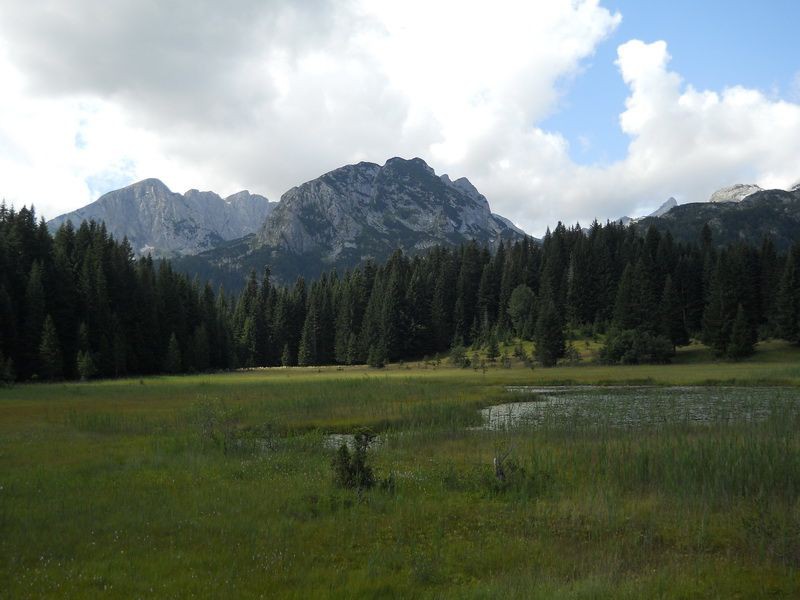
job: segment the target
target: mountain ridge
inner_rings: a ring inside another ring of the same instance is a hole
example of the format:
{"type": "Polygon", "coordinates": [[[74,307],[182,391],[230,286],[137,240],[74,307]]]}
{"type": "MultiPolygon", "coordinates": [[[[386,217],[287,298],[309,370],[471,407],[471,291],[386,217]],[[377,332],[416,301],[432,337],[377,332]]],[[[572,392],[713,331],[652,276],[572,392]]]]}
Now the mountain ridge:
{"type": "Polygon", "coordinates": [[[183,194],[174,192],[159,179],[147,178],[101,196],[95,201],[77,210],[60,215],[48,221],[49,230],[54,231],[68,220],[76,225],[85,220],[103,221],[108,231],[118,239],[127,238],[135,253],[139,255],[151,254],[158,257],[171,257],[201,252],[216,246],[222,242],[251,234],[264,221],[275,205],[263,196],[244,190],[223,199],[214,192],[191,189],[183,194]]]}
{"type": "Polygon", "coordinates": [[[384,260],[397,248],[411,254],[438,245],[457,245],[472,240],[491,246],[507,241],[524,238],[526,234],[507,219],[491,212],[488,201],[469,180],[463,177],[453,180],[447,175],[437,176],[433,168],[419,158],[405,159],[394,156],[383,165],[367,162],[345,165],[288,190],[256,234],[181,260],[178,267],[234,285],[252,268],[259,269],[269,265],[277,279],[288,280],[300,275],[312,277],[332,267],[348,269],[368,259],[384,260]]]}

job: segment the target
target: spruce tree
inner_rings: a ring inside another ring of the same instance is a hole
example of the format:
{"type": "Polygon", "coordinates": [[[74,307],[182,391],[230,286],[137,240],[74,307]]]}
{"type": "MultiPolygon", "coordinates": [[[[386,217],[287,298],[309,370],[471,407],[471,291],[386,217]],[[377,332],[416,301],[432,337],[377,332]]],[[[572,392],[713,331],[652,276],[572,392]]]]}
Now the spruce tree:
{"type": "Polygon", "coordinates": [[[507,308],[507,312],[510,318],[516,336],[523,339],[530,339],[533,334],[533,328],[536,321],[535,314],[535,296],[532,290],[526,284],[521,284],[512,291],[507,308]]]}
{"type": "Polygon", "coordinates": [[[207,330],[204,324],[200,324],[195,329],[192,339],[192,343],[193,367],[198,371],[202,372],[208,370],[210,365],[210,350],[207,330]]]}
{"type": "Polygon", "coordinates": [[[281,365],[285,367],[293,366],[294,360],[288,342],[284,344],[283,350],[281,356],[281,365]]]}
{"type": "Polygon", "coordinates": [[[800,342],[800,259],[800,245],[796,245],[790,253],[786,261],[775,301],[777,330],[778,335],[785,340],[793,342],[800,342]]]}
{"type": "Polygon", "coordinates": [[[0,353],[0,383],[11,384],[15,381],[16,377],[13,361],[11,358],[4,358],[0,353]]]}
{"type": "Polygon", "coordinates": [[[40,370],[39,358],[40,360],[39,346],[42,336],[43,327],[46,315],[45,294],[41,264],[36,260],[32,265],[28,278],[25,294],[23,307],[25,315],[24,320],[22,356],[23,360],[19,366],[23,378],[29,377],[40,370]]]}
{"type": "Polygon", "coordinates": [[[86,381],[92,378],[96,374],[97,370],[91,355],[88,351],[79,351],[76,362],[79,376],[82,381],[86,381]]]}
{"type": "Polygon", "coordinates": [[[629,262],[625,267],[619,282],[613,312],[613,324],[620,330],[628,330],[635,329],[639,324],[638,316],[639,312],[637,297],[637,292],[634,286],[634,268],[629,262]]]}
{"type": "Polygon", "coordinates": [[[739,360],[752,355],[755,351],[754,343],[755,337],[742,305],[738,305],[736,318],[733,324],[730,341],[727,348],[727,356],[735,360],[739,360]]]}
{"type": "Polygon", "coordinates": [[[361,352],[358,341],[358,337],[355,333],[351,333],[348,342],[346,358],[346,364],[352,365],[364,361],[361,357],[361,352]]]}
{"type": "Polygon", "coordinates": [[[298,366],[308,366],[317,365],[319,356],[318,351],[318,324],[316,304],[313,300],[310,304],[303,328],[298,353],[298,366]]]}
{"type": "Polygon", "coordinates": [[[487,347],[487,359],[491,362],[496,362],[496,359],[500,356],[500,352],[498,340],[496,330],[493,329],[489,336],[489,339],[487,347]]]}
{"type": "Polygon", "coordinates": [[[57,332],[52,317],[48,314],[45,320],[41,336],[41,340],[38,348],[39,354],[39,374],[42,378],[47,380],[60,379],[63,375],[63,358],[57,332]]]}
{"type": "Polygon", "coordinates": [[[546,367],[554,366],[559,358],[563,357],[565,352],[565,340],[563,324],[552,300],[548,299],[540,309],[534,333],[535,353],[537,358],[542,365],[546,367]]]}
{"type": "Polygon", "coordinates": [[[367,364],[372,367],[379,368],[383,368],[387,361],[387,354],[385,345],[381,343],[377,343],[370,348],[368,355],[367,364]]]}
{"type": "Polygon", "coordinates": [[[671,276],[667,275],[661,299],[659,321],[659,333],[668,339],[674,347],[687,344],[689,340],[684,322],[682,306],[678,295],[673,285],[671,276]]]}
{"type": "Polygon", "coordinates": [[[164,369],[167,373],[176,374],[181,372],[182,368],[182,361],[179,343],[175,333],[172,333],[169,339],[166,355],[164,369]]]}
{"type": "Polygon", "coordinates": [[[711,279],[707,302],[703,315],[702,341],[711,348],[717,356],[724,356],[730,339],[732,322],[735,312],[731,315],[732,304],[730,285],[728,279],[727,257],[724,252],[719,258],[711,279]]]}
{"type": "Polygon", "coordinates": [[[239,364],[247,368],[251,368],[259,366],[258,357],[258,341],[256,320],[251,316],[245,318],[238,343],[239,349],[239,364]]]}
{"type": "Polygon", "coordinates": [[[111,335],[112,343],[112,349],[111,349],[113,365],[113,373],[115,377],[119,377],[123,375],[127,372],[127,367],[128,351],[125,333],[119,320],[115,313],[112,318],[112,331],[111,335]]]}
{"type": "Polygon", "coordinates": [[[17,316],[14,311],[10,296],[4,286],[0,284],[0,351],[4,351],[6,356],[10,357],[17,347],[17,316]]]}

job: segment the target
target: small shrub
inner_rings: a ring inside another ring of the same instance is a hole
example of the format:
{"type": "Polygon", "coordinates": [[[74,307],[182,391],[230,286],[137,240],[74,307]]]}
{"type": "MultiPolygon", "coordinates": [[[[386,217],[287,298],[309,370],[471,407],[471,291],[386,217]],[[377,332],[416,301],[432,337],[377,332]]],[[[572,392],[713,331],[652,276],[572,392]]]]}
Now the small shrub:
{"type": "Polygon", "coordinates": [[[634,329],[632,330],[615,330],[609,331],[606,341],[600,352],[600,357],[603,362],[629,364],[652,363],[661,364],[668,363],[674,354],[674,349],[672,344],[667,338],[644,331],[634,329]]]}
{"type": "Polygon", "coordinates": [[[451,350],[449,359],[452,364],[459,367],[464,368],[468,368],[470,365],[470,361],[467,357],[466,350],[463,345],[455,345],[451,350]]]}
{"type": "Polygon", "coordinates": [[[381,344],[377,344],[370,348],[367,361],[368,366],[375,368],[384,368],[386,364],[387,360],[385,347],[381,344]]]}
{"type": "MultiPolygon", "coordinates": [[[[370,430],[362,429],[354,435],[354,449],[351,454],[346,443],[342,443],[333,458],[331,464],[335,482],[338,486],[350,489],[364,490],[372,488],[375,484],[375,477],[371,467],[366,463],[366,454],[368,446],[375,436],[370,430]]],[[[394,485],[392,478],[392,487],[394,485]]]]}
{"type": "Polygon", "coordinates": [[[83,352],[79,352],[77,358],[77,368],[82,382],[92,378],[97,372],[95,364],[91,355],[88,351],[83,352]]]}
{"type": "Polygon", "coordinates": [[[573,365],[573,366],[578,364],[582,361],[582,357],[580,353],[577,349],[574,344],[570,343],[567,346],[565,353],[565,358],[568,364],[573,365]]]}

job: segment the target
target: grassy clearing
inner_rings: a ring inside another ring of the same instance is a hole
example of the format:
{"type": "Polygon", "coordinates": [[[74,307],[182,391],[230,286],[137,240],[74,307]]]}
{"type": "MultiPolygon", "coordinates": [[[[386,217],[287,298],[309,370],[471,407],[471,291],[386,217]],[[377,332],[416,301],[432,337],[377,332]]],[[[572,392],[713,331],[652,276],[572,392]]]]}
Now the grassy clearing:
{"type": "Polygon", "coordinates": [[[784,401],[767,420],[691,425],[679,422],[645,429],[583,426],[557,419],[538,427],[493,432],[469,428],[480,423],[477,408],[508,400],[504,384],[647,382],[660,385],[734,382],[739,385],[800,383],[797,349],[769,343],[751,360],[740,364],[704,362],[703,348],[688,347],[675,365],[656,367],[579,367],[538,370],[491,368],[487,372],[406,365],[378,372],[361,369],[295,369],[76,384],[32,385],[0,390],[0,590],[9,597],[146,596],[437,597],[491,598],[798,597],[800,591],[800,407],[784,401]],[[349,431],[363,424],[386,433],[384,444],[369,452],[378,475],[396,474],[396,490],[358,493],[333,487],[324,433],[349,431]],[[508,448],[520,470],[501,487],[492,475],[492,457],[508,448]]]}

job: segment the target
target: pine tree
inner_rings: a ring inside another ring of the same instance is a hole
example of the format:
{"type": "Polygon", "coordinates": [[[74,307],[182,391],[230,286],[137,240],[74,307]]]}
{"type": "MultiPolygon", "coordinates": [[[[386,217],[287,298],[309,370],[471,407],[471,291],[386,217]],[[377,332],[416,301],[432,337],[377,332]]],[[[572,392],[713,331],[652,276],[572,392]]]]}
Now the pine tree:
{"type": "Polygon", "coordinates": [[[193,365],[196,370],[202,372],[208,370],[210,365],[210,350],[207,330],[204,324],[201,324],[195,328],[192,338],[192,345],[193,365]]]}
{"type": "Polygon", "coordinates": [[[123,375],[127,372],[127,359],[128,351],[125,333],[119,320],[115,313],[112,317],[112,332],[111,336],[112,342],[112,347],[113,373],[115,377],[119,377],[123,375]]]}
{"type": "Polygon", "coordinates": [[[29,377],[40,370],[39,358],[40,360],[39,346],[42,334],[42,330],[46,315],[45,294],[41,264],[36,260],[31,267],[26,288],[24,302],[25,319],[24,323],[23,346],[21,354],[23,361],[19,366],[21,370],[20,375],[24,378],[29,377]]]}
{"type": "Polygon", "coordinates": [[[736,318],[733,324],[730,341],[728,345],[726,354],[730,358],[737,360],[751,356],[755,351],[754,343],[755,337],[742,305],[738,305],[736,318]]]}
{"type": "Polygon", "coordinates": [[[91,355],[88,351],[79,351],[77,358],[77,367],[80,378],[83,382],[93,378],[97,371],[96,367],[91,355]]]}
{"type": "Polygon", "coordinates": [[[383,368],[387,361],[387,353],[384,345],[378,342],[369,349],[367,364],[372,367],[379,368],[383,368]]]}
{"type": "Polygon", "coordinates": [[[499,343],[498,342],[496,330],[493,329],[489,337],[487,349],[487,359],[492,362],[496,362],[496,360],[500,355],[499,343]]]}
{"type": "Polygon", "coordinates": [[[258,345],[257,326],[254,318],[250,316],[245,318],[238,342],[239,350],[239,364],[247,368],[252,368],[258,366],[258,345]]]}
{"type": "Polygon", "coordinates": [[[351,333],[348,342],[346,358],[346,364],[353,365],[362,362],[361,355],[361,351],[359,347],[358,338],[355,333],[351,333]]]}
{"type": "Polygon", "coordinates": [[[5,352],[6,356],[10,357],[17,347],[17,316],[14,311],[10,296],[4,286],[0,284],[0,352],[5,352]]]}
{"type": "Polygon", "coordinates": [[[661,299],[659,321],[659,333],[671,341],[673,347],[687,344],[689,340],[684,322],[681,302],[673,285],[671,276],[667,275],[661,299]]]}
{"type": "Polygon", "coordinates": [[[182,361],[179,343],[175,333],[172,333],[169,340],[164,368],[165,372],[173,374],[180,373],[182,369],[182,361]]]}
{"type": "Polygon", "coordinates": [[[284,344],[283,350],[281,356],[281,365],[285,367],[293,366],[294,360],[288,342],[284,344]]]}
{"type": "Polygon", "coordinates": [[[619,282],[613,312],[613,323],[620,330],[629,330],[634,329],[639,325],[638,314],[639,314],[638,303],[636,297],[637,293],[634,287],[634,269],[629,262],[625,267],[619,282]]]}
{"type": "Polygon", "coordinates": [[[800,244],[794,247],[786,260],[775,302],[776,311],[777,333],[783,339],[794,342],[800,342],[800,244]]]}
{"type": "Polygon", "coordinates": [[[310,366],[319,364],[318,331],[318,323],[316,303],[311,301],[302,332],[298,354],[298,365],[303,366],[310,366]]]}
{"type": "Polygon", "coordinates": [[[63,358],[59,341],[55,325],[51,316],[47,315],[44,323],[39,346],[39,375],[44,379],[49,380],[58,379],[63,376],[63,358]]]}
{"type": "Polygon", "coordinates": [[[534,338],[536,357],[543,366],[547,367],[554,366],[559,358],[563,357],[565,352],[565,340],[563,324],[552,300],[547,299],[540,309],[535,329],[534,338]]]}
{"type": "Polygon", "coordinates": [[[408,316],[405,298],[405,291],[403,271],[404,267],[402,255],[397,254],[391,258],[393,262],[390,268],[390,273],[384,293],[383,305],[381,313],[382,327],[381,342],[374,346],[382,346],[388,360],[396,360],[404,356],[406,352],[406,345],[408,341],[408,316]]]}
{"type": "Polygon", "coordinates": [[[526,284],[521,284],[512,291],[507,308],[507,312],[510,318],[516,336],[523,339],[530,339],[533,334],[533,328],[536,321],[535,308],[535,296],[532,290],[526,284]]]}

